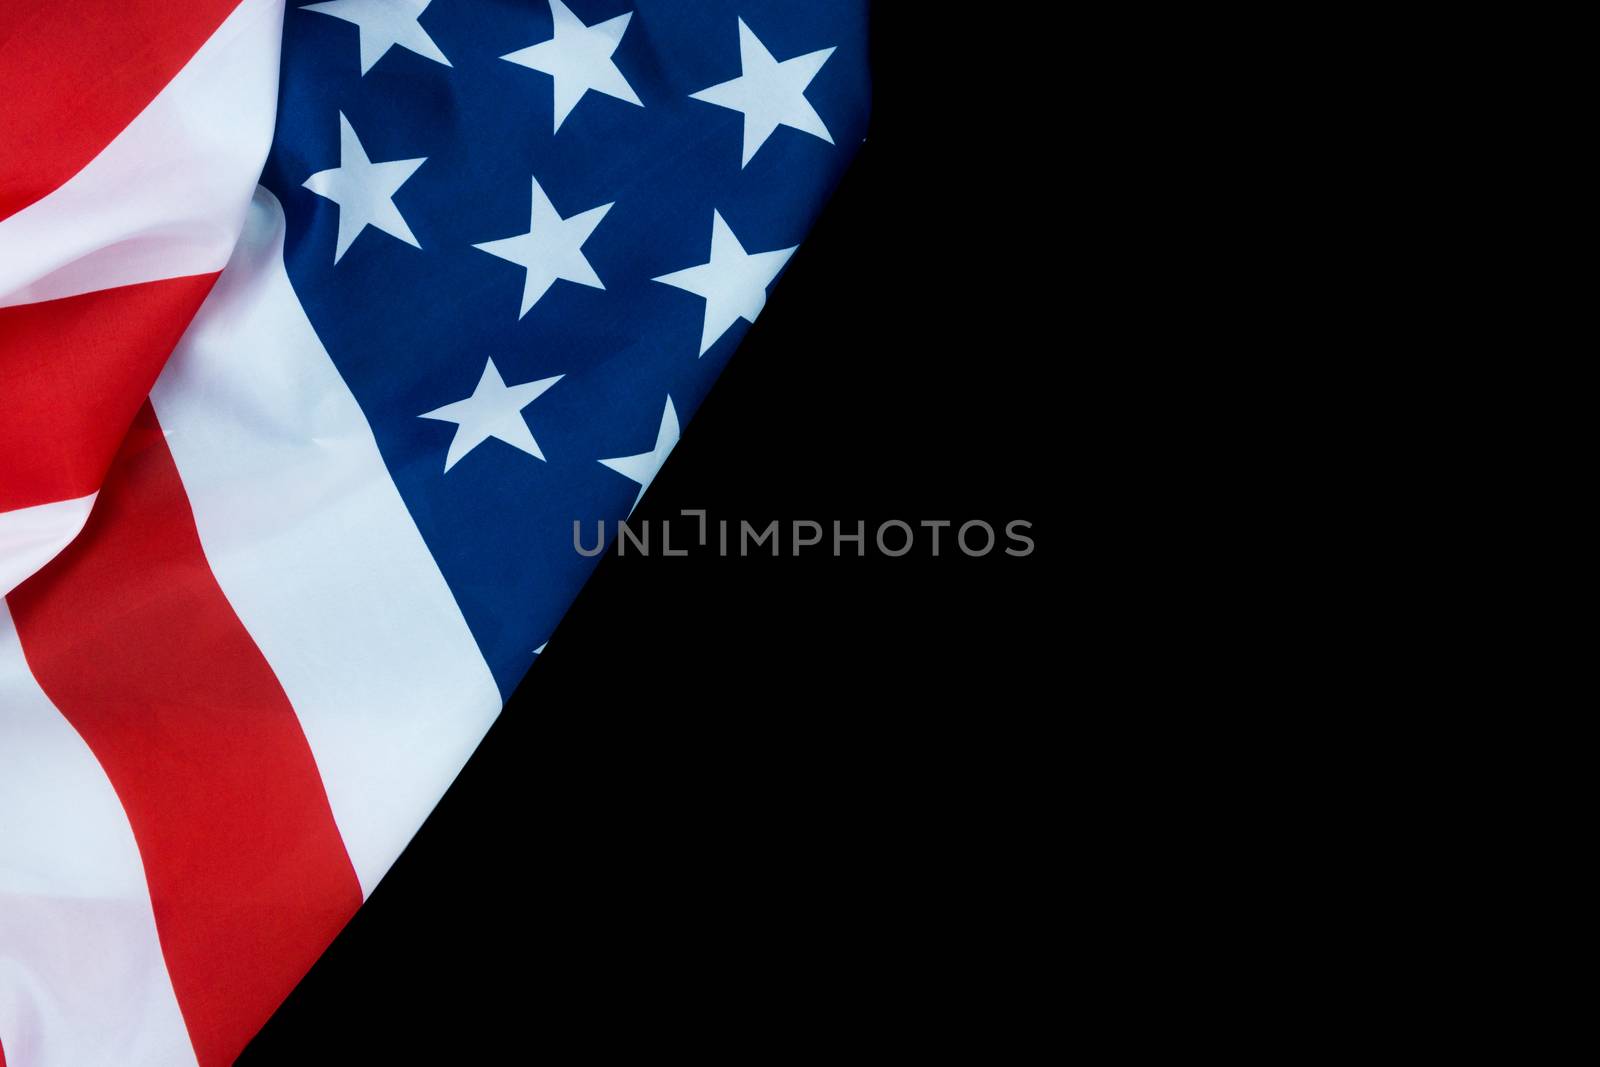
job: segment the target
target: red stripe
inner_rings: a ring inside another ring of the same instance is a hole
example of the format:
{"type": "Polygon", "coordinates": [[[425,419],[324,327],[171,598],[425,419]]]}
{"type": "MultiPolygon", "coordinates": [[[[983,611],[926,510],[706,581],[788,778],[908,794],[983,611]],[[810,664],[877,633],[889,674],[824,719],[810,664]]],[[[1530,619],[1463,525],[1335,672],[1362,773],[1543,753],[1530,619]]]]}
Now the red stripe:
{"type": "Polygon", "coordinates": [[[238,0],[72,0],[68,2],[5,0],[0,7],[0,145],[5,145],[4,167],[0,167],[0,220],[53,191],[83,167],[117,136],[181,69],[235,7],[238,0]]]}
{"type": "Polygon", "coordinates": [[[139,411],[83,534],[47,567],[11,594],[10,603],[28,663],[44,691],[82,736],[107,773],[128,815],[142,858],[166,963],[201,1066],[230,1064],[361,903],[361,894],[302,729],[275,676],[227,602],[207,565],[182,482],[153,411],[147,403],[139,411]]]}
{"type": "Polygon", "coordinates": [[[139,284],[0,310],[0,452],[0,511],[84,496],[97,490],[132,420],[185,329],[216,279],[215,273],[139,284]]]}

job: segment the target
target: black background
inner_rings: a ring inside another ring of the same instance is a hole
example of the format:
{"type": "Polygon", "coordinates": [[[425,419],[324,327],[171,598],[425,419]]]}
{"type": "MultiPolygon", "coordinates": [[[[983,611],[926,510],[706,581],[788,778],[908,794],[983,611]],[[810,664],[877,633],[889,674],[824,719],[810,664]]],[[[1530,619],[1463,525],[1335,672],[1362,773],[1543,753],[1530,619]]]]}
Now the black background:
{"type": "Polygon", "coordinates": [[[1010,1018],[1034,1015],[1050,984],[1028,976],[1051,940],[1043,880],[1064,846],[1046,831],[1055,785],[1047,742],[1061,687],[1064,593],[1047,579],[1070,464],[1063,364],[1072,295],[1063,283],[1061,141],[995,54],[947,19],[911,19],[908,6],[878,5],[874,19],[874,107],[871,131],[850,172],[634,517],[655,524],[691,507],[734,522],[884,522],[1029,520],[1032,556],[963,556],[947,530],[937,559],[925,530],[905,558],[832,556],[823,545],[797,557],[606,557],[461,777],[364,907],[239,1060],[242,1065],[396,1061],[495,1062],[549,1048],[725,1054],[904,1050],[907,1039],[991,1056],[1016,1038],[1010,1018]]]}

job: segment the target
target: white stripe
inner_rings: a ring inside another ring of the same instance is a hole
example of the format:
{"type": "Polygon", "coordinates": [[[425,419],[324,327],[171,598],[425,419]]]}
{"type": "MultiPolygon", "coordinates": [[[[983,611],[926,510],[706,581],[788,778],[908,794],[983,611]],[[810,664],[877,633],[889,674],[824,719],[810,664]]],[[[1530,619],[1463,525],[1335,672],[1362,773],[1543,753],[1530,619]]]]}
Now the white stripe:
{"type": "Polygon", "coordinates": [[[269,148],[274,125],[283,0],[243,0],[164,89],[106,148],[60,188],[0,222],[0,307],[57,298],[139,282],[214,272],[226,263],[269,148]]]}
{"type": "Polygon", "coordinates": [[[8,1067],[75,1067],[116,1064],[162,1066],[196,1063],[161,951],[142,864],[130,825],[110,783],[89,748],[45,696],[27,667],[9,611],[0,599],[0,1032],[8,1067]]]}
{"type": "Polygon", "coordinates": [[[97,493],[80,498],[0,512],[0,597],[6,595],[39,569],[77,536],[87,519],[97,493]]]}
{"type": "Polygon", "coordinates": [[[284,216],[275,197],[258,189],[237,250],[158,381],[151,398],[187,491],[204,549],[216,579],[282,684],[303,726],[326,787],[331,807],[364,893],[370,893],[461,768],[502,706],[497,686],[442,576],[387,471],[369,425],[310,324],[290,284],[283,261],[284,216]]]}

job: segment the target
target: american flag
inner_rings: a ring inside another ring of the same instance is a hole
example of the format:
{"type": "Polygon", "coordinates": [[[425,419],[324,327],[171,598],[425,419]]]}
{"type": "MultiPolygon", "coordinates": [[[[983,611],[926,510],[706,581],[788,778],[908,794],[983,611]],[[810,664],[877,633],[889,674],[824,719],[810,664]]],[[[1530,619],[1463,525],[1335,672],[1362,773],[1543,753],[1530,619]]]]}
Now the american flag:
{"type": "Polygon", "coordinates": [[[869,91],[865,0],[334,0],[287,7],[282,0],[70,0],[0,7],[0,829],[0,1066],[230,1064],[366,898],[449,785],[551,634],[597,560],[573,549],[573,525],[627,517],[672,449],[865,136],[869,91]]]}

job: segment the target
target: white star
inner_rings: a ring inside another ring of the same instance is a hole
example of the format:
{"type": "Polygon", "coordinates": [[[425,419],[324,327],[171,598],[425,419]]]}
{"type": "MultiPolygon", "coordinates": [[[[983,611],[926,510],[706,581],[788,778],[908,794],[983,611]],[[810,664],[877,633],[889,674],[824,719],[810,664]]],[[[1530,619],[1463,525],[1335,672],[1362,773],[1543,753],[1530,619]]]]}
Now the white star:
{"type": "Polygon", "coordinates": [[[744,137],[742,167],[748,163],[779,125],[785,125],[813,135],[831,144],[833,140],[822,120],[805,96],[805,90],[835,49],[831,47],[779,62],[740,18],[738,22],[742,76],[691,94],[692,98],[742,112],[744,116],[744,137]]]}
{"type": "Polygon", "coordinates": [[[378,163],[371,163],[351,124],[340,112],[340,167],[318,172],[303,182],[304,187],[339,205],[339,220],[335,259],[336,264],[366,226],[371,225],[417,248],[421,246],[392,200],[394,194],[424,162],[425,158],[378,163]]]}
{"type": "Polygon", "coordinates": [[[360,68],[363,75],[395,44],[449,67],[451,63],[417,21],[432,0],[328,0],[324,2],[306,5],[301,9],[325,14],[357,25],[359,29],[360,68]]]}
{"type": "Polygon", "coordinates": [[[634,510],[680,437],[680,425],[669,394],[665,407],[653,450],[633,456],[598,460],[601,464],[638,483],[640,488],[629,514],[634,510]]]}
{"type": "Polygon", "coordinates": [[[571,12],[561,0],[550,0],[554,34],[550,40],[504,55],[502,59],[551,75],[554,82],[554,130],[558,130],[566,117],[590,89],[639,106],[643,105],[612,59],[631,18],[631,12],[588,27],[571,12]]]}
{"type": "Polygon", "coordinates": [[[747,253],[718,212],[714,210],[710,261],[652,279],[704,297],[706,302],[700,351],[701,357],[740,317],[753,323],[765,304],[767,288],[784,266],[797,247],[752,254],[747,253]]]}
{"type": "Polygon", "coordinates": [[[581,247],[613,205],[608,203],[563,220],[534,177],[533,181],[529,231],[524,234],[474,245],[478,249],[525,268],[525,281],[519,318],[525,315],[556,281],[562,279],[600,289],[606,288],[581,252],[581,247]]]}
{"type": "Polygon", "coordinates": [[[444,469],[447,473],[457,462],[490,437],[494,437],[541,460],[545,458],[520,411],[560,380],[561,375],[507,387],[491,357],[472,396],[423,414],[418,417],[456,423],[458,427],[448,450],[444,469]]]}

